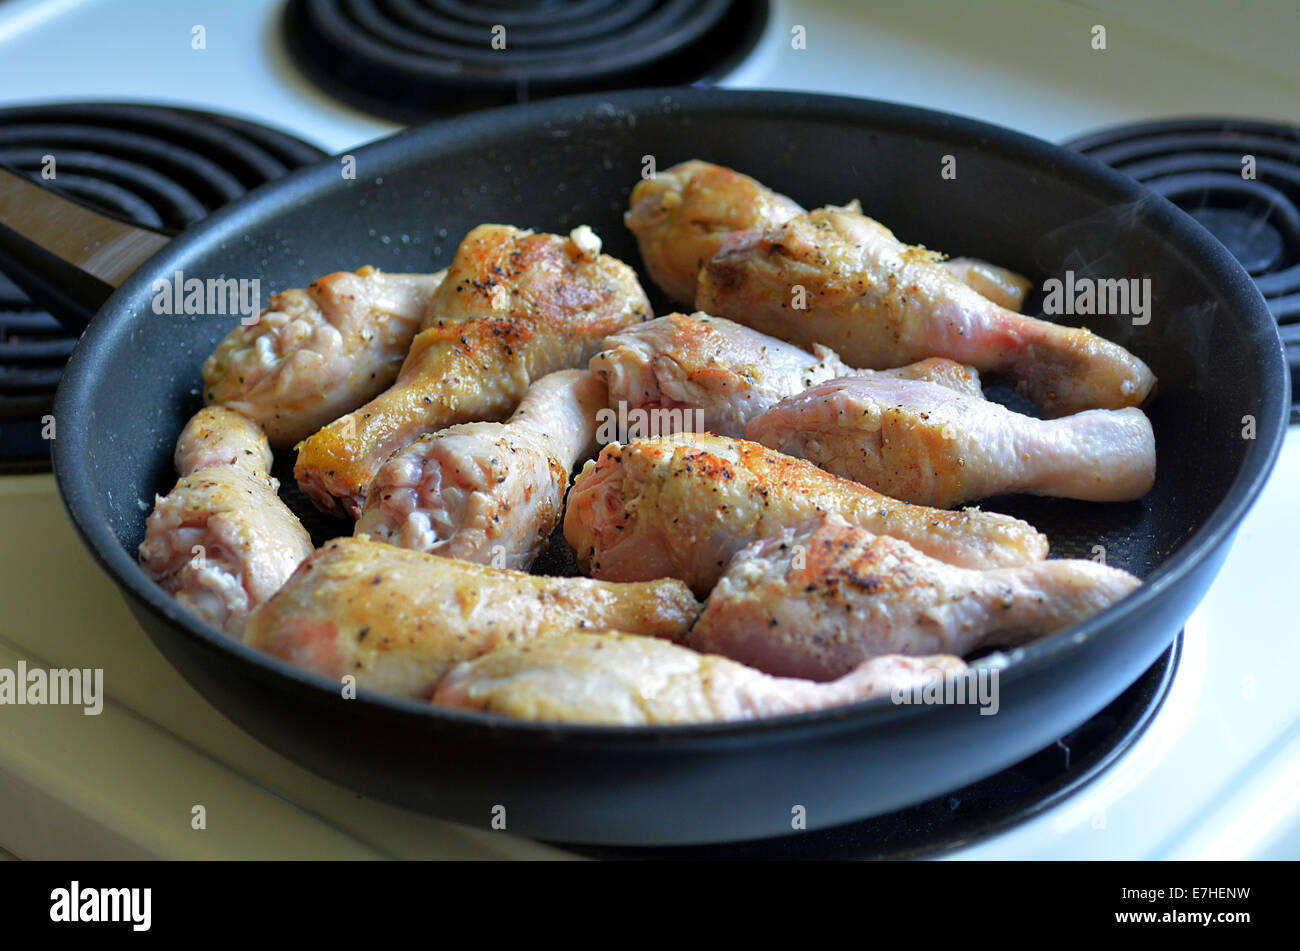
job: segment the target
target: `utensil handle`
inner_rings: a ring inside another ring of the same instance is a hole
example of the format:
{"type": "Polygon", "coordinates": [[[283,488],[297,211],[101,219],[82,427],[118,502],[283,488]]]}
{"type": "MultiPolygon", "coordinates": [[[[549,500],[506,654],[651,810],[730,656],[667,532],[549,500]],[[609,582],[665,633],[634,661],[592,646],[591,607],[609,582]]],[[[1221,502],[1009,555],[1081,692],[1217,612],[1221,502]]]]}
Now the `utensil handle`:
{"type": "Polygon", "coordinates": [[[70,330],[81,331],[118,285],[171,239],[170,233],[121,221],[61,195],[0,164],[0,270],[70,330]]]}

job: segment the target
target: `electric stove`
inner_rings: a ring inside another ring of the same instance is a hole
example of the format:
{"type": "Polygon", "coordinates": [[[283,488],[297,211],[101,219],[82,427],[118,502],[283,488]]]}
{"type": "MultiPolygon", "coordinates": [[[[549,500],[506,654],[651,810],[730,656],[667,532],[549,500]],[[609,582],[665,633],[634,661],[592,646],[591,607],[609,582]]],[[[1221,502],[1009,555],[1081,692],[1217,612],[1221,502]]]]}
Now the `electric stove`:
{"type": "MultiPolygon", "coordinates": [[[[53,153],[67,191],[149,224],[178,228],[244,191],[324,152],[340,153],[415,121],[567,91],[692,82],[870,96],[955,112],[1070,144],[1133,175],[1186,209],[1229,246],[1259,282],[1289,342],[1300,346],[1300,189],[1297,16],[1285,0],[1257,3],[1250,18],[1229,19],[1210,2],[1186,2],[1172,21],[1142,0],[979,5],[933,0],[898,7],[846,2],[652,0],[466,4],[457,0],[335,0],[181,5],[159,0],[10,0],[0,5],[0,159],[36,174],[53,153]]],[[[47,396],[73,340],[0,278],[0,448],[9,460],[0,479],[0,666],[103,667],[107,701],[99,717],[66,707],[4,707],[0,746],[0,848],[18,857],[914,857],[1295,857],[1300,854],[1300,697],[1284,679],[1299,657],[1291,548],[1300,526],[1300,438],[1293,427],[1269,485],[1242,527],[1218,579],[1169,652],[1094,718],[1022,763],[925,804],[849,826],[756,843],[671,849],[579,849],[431,819],[365,798],[312,775],[254,741],[210,707],[163,661],[73,533],[42,462],[47,396]],[[207,827],[194,829],[194,807],[203,806],[207,827]]]]}

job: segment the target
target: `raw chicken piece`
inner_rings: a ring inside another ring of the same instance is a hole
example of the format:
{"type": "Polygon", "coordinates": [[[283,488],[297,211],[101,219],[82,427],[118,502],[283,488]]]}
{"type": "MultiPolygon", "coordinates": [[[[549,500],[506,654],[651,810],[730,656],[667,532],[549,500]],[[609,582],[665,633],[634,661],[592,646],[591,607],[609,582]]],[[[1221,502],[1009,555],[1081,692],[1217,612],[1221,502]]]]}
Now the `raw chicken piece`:
{"type": "Polygon", "coordinates": [[[758,230],[777,226],[804,211],[797,203],[770,190],[748,176],[702,161],[691,159],[638,183],[630,195],[630,210],[625,216],[625,224],[637,237],[641,256],[653,281],[674,300],[688,304],[694,301],[698,271],[718,250],[723,238],[732,232],[758,230]]]}
{"type": "Polygon", "coordinates": [[[776,678],[722,657],[699,653],[662,640],[609,631],[601,634],[572,634],[505,648],[451,669],[433,695],[433,704],[482,710],[531,720],[633,726],[744,720],[812,711],[890,695],[896,690],[909,692],[965,672],[966,664],[957,657],[884,657],[873,659],[834,683],[776,678]]]}
{"type": "Polygon", "coordinates": [[[506,645],[564,633],[613,627],[672,640],[682,640],[700,608],[683,583],[671,580],[622,585],[577,578],[540,577],[416,552],[364,539],[341,538],[327,543],[310,556],[281,590],[252,614],[244,630],[244,641],[298,667],[334,678],[355,675],[357,686],[399,696],[429,698],[435,684],[451,666],[506,645]]]}
{"type": "Polygon", "coordinates": [[[607,335],[651,316],[649,304],[631,268],[611,257],[599,254],[599,242],[585,225],[567,238],[497,225],[482,225],[470,232],[460,246],[444,282],[429,306],[435,316],[414,340],[395,385],[354,412],[331,423],[301,444],[294,474],[303,490],[323,511],[359,516],[374,476],[390,455],[425,433],[459,423],[502,420],[514,409],[530,382],[559,369],[584,366],[607,335]]]}
{"type": "Polygon", "coordinates": [[[1019,312],[1033,284],[1029,279],[1018,273],[976,258],[958,257],[941,262],[951,275],[997,305],[1010,310],[1019,312]]]}
{"type": "Polygon", "coordinates": [[[833,511],[867,530],[902,538],[933,557],[970,568],[1025,564],[1047,556],[1048,540],[1024,521],[975,509],[952,512],[909,505],[752,442],[700,434],[683,434],[606,447],[595,462],[588,463],[570,491],[563,532],[580,560],[598,578],[627,581],[669,576],[683,579],[701,596],[709,591],[734,553],[750,543],[833,511]]]}
{"type": "Polygon", "coordinates": [[[427,434],[393,455],[378,472],[354,534],[406,548],[506,568],[527,569],[559,521],[573,465],[596,454],[596,413],[606,405],[605,383],[588,371],[566,370],[546,375],[532,385],[507,423],[470,423],[427,434]]]}
{"type": "Polygon", "coordinates": [[[138,553],[144,570],[194,616],[237,637],[249,611],[277,591],[313,548],[305,529],[277,495],[278,483],[268,473],[272,455],[266,438],[254,422],[227,408],[210,407],[200,410],[185,427],[176,446],[175,461],[181,477],[167,497],[156,497],[138,553]]]}
{"type": "Polygon", "coordinates": [[[253,475],[268,476],[273,460],[273,455],[266,435],[259,425],[240,413],[219,406],[202,408],[188,421],[179,438],[174,453],[174,465],[179,475],[183,477],[210,466],[227,464],[243,467],[253,475]]]}
{"type": "Polygon", "coordinates": [[[747,420],[814,384],[848,374],[895,376],[929,379],[983,398],[976,371],[940,357],[890,371],[857,371],[845,365],[831,349],[814,344],[812,353],[734,322],[698,312],[690,315],[675,313],[640,324],[608,337],[588,367],[608,383],[610,405],[624,403],[629,410],[702,410],[703,430],[719,435],[742,437],[747,420]]]}
{"type": "Polygon", "coordinates": [[[255,324],[234,328],[204,363],[205,401],[239,411],[261,424],[275,448],[289,448],[328,422],[366,402],[394,381],[428,304],[446,271],[435,274],[387,274],[367,265],[354,273],[338,272],[320,278],[305,289],[288,290],[274,296],[255,324]]]}
{"type": "Polygon", "coordinates": [[[978,371],[973,367],[942,357],[931,357],[904,366],[882,370],[856,370],[851,374],[856,377],[869,378],[925,381],[945,388],[966,397],[981,400],[985,399],[978,371]]]}
{"type": "Polygon", "coordinates": [[[1155,388],[1155,377],[1144,363],[1123,348],[1084,329],[1066,327],[1014,313],[996,305],[950,275],[934,252],[900,243],[886,227],[863,215],[844,208],[821,208],[757,236],[733,236],[701,272],[696,307],[806,346],[817,342],[832,347],[851,365],[879,368],[902,365],[929,356],[943,356],[975,367],[981,372],[1006,372],[1016,380],[1017,388],[1048,415],[1064,415],[1090,408],[1117,408],[1142,404],[1155,388]]]}
{"type": "MultiPolygon", "coordinates": [[[[695,299],[699,270],[718,251],[724,238],[733,233],[761,231],[779,226],[805,211],[794,201],[733,170],[698,160],[690,160],[640,182],[633,190],[624,224],[637,235],[641,256],[654,282],[675,301],[691,305],[695,299]]],[[[956,258],[943,263],[953,276],[1001,306],[1018,311],[1033,283],[1020,274],[976,258],[956,258]]]]}
{"type": "Polygon", "coordinates": [[[825,382],[787,399],[749,422],[745,436],[775,450],[808,460],[833,473],[857,481],[887,495],[919,505],[947,507],[1012,491],[1101,502],[1130,501],[1144,496],[1154,484],[1156,459],[1154,434],[1146,416],[1140,409],[1092,410],[1053,420],[1040,420],[1014,412],[994,402],[962,396],[949,389],[925,381],[848,377],[825,382]]]}
{"type": "Polygon", "coordinates": [[[1108,607],[1140,586],[1141,581],[1124,571],[1085,560],[1047,560],[1017,567],[982,570],[959,568],[924,555],[904,541],[870,533],[831,515],[814,529],[793,530],[755,543],[738,552],[710,596],[686,643],[697,650],[721,654],[774,675],[826,680],[841,676],[869,659],[885,655],[965,654],[984,645],[1018,645],[1068,628],[1108,607]]]}

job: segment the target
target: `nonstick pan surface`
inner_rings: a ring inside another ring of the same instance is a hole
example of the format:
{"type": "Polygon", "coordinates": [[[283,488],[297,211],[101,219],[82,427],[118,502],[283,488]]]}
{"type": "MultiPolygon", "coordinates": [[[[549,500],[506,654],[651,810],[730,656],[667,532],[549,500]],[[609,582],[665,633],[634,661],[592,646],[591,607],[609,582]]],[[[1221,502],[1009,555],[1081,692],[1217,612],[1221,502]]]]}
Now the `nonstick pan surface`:
{"type": "Polygon", "coordinates": [[[182,234],[145,264],[105,303],[73,355],[58,396],[55,464],[61,492],[78,529],[161,650],[212,703],[273,748],[344,785],[433,814],[486,827],[503,806],[509,832],[558,840],[613,844],[719,842],[791,833],[800,810],[808,828],[825,828],[920,801],[998,771],[1075,727],[1122,691],[1167,647],[1217,571],[1235,529],[1268,475],[1284,434],[1289,388],[1275,325],[1247,274],[1215,240],[1175,207],[1099,164],[1053,145],[973,121],[885,103],[798,94],[712,90],[657,90],[571,98],[482,113],[406,132],[355,152],[356,179],[345,178],[335,157],[263,187],[182,234]],[[603,238],[605,250],[641,269],[621,213],[649,155],[660,169],[693,156],[737,168],[810,207],[860,198],[865,211],[911,242],[991,260],[1042,281],[1070,269],[1080,276],[1151,279],[1155,304],[1149,324],[1112,316],[1071,319],[1134,350],[1160,377],[1150,414],[1159,445],[1156,488],[1139,503],[1106,506],[1056,500],[1000,499],[985,505],[1026,518],[1050,536],[1054,555],[1104,558],[1145,578],[1139,592],[1075,629],[1005,654],[998,714],[980,717],[976,706],[895,706],[886,698],[830,711],[751,722],[664,728],[567,727],[523,722],[370,695],[343,700],[337,685],[253,651],[188,617],[138,567],[134,555],[153,496],[174,484],[171,453],[181,426],[200,403],[200,363],[235,322],[228,316],[159,316],[150,309],[154,281],[182,270],[186,277],[262,278],[262,296],[368,263],[389,271],[432,271],[447,265],[466,231],[485,221],[562,233],[587,223],[603,238]],[[951,155],[957,178],[940,175],[951,155]]]}

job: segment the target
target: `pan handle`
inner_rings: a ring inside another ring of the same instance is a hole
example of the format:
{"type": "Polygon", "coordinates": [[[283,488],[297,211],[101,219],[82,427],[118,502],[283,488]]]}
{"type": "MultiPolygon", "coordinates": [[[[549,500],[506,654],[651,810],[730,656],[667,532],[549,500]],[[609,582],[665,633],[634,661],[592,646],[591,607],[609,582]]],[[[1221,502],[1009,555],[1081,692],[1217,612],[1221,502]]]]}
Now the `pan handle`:
{"type": "Polygon", "coordinates": [[[172,233],[124,222],[57,193],[0,164],[0,270],[71,331],[81,331],[115,289],[143,263],[169,242],[172,233]]]}

